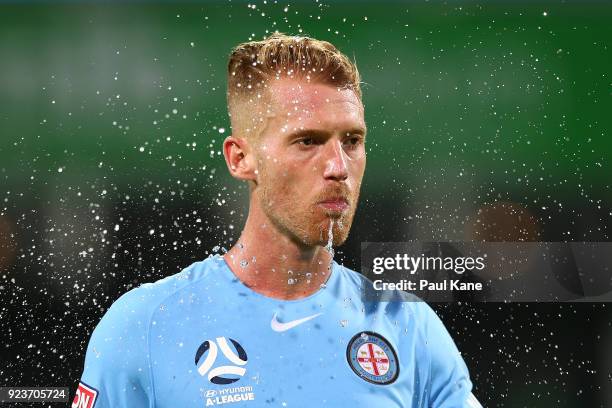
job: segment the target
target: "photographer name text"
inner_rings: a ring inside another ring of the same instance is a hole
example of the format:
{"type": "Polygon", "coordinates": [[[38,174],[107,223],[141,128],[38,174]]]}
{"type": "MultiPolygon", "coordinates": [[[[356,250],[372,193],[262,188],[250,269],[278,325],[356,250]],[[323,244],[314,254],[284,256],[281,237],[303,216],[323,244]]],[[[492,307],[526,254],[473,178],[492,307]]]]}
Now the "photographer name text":
{"type": "Polygon", "coordinates": [[[417,281],[402,280],[398,282],[385,282],[381,280],[375,280],[373,283],[374,290],[383,291],[389,290],[392,291],[396,290],[405,291],[425,290],[430,291],[479,291],[483,290],[483,284],[479,282],[463,282],[458,279],[445,280],[437,282],[432,282],[425,279],[421,279],[417,281]]]}

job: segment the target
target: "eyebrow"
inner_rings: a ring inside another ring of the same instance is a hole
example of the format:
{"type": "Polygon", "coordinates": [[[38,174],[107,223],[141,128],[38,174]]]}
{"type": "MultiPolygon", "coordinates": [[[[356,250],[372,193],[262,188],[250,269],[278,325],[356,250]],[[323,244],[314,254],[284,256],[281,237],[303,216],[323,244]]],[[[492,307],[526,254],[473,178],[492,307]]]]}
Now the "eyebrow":
{"type": "MultiPolygon", "coordinates": [[[[325,138],[331,136],[332,132],[326,130],[314,129],[301,129],[296,131],[289,134],[290,139],[296,139],[304,137],[314,137],[325,138]]],[[[366,128],[357,127],[342,132],[344,136],[344,134],[355,135],[355,134],[363,136],[365,138],[367,132],[366,128]]]]}

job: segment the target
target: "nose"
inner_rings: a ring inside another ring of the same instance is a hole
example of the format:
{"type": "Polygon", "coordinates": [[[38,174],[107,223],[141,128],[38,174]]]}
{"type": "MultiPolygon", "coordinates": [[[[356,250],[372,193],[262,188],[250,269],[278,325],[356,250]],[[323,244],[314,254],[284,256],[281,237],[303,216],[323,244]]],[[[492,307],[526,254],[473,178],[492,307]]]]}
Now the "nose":
{"type": "Polygon", "coordinates": [[[340,181],[345,181],[348,177],[348,173],[347,158],[341,143],[339,140],[332,140],[326,148],[326,158],[324,175],[325,179],[340,181]]]}

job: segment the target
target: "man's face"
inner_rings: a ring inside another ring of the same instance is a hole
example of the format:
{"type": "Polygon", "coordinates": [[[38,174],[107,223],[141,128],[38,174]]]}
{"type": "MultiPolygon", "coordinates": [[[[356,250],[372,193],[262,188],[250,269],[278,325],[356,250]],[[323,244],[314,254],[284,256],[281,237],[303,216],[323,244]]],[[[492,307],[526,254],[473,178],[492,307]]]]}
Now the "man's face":
{"type": "Polygon", "coordinates": [[[295,241],[307,246],[324,245],[328,242],[330,221],[333,221],[333,245],[341,245],[347,238],[356,208],[366,161],[364,141],[366,129],[362,102],[353,91],[323,84],[294,79],[281,79],[273,82],[270,89],[269,113],[263,129],[256,141],[254,149],[257,162],[257,184],[254,193],[265,214],[275,226],[295,241]]]}

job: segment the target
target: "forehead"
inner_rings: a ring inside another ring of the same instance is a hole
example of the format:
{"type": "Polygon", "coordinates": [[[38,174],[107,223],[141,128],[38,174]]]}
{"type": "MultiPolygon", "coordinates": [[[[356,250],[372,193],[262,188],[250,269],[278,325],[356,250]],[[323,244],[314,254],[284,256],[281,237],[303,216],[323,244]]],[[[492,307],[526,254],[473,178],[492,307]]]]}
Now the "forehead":
{"type": "Polygon", "coordinates": [[[324,128],[328,130],[343,130],[358,127],[365,128],[363,105],[359,97],[351,89],[341,89],[332,85],[307,82],[306,80],[290,79],[274,80],[269,88],[270,96],[271,119],[286,126],[291,126],[297,128],[324,128]]]}

